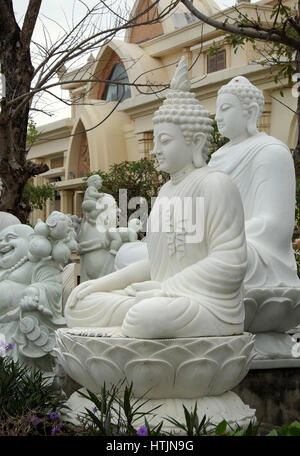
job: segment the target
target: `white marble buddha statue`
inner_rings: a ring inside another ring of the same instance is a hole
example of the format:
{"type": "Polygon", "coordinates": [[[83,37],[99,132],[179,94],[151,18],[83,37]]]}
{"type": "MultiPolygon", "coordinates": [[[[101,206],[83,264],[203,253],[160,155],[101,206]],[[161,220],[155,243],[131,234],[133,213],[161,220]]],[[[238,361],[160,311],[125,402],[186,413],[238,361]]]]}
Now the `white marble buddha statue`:
{"type": "Polygon", "coordinates": [[[275,138],[257,130],[257,122],[263,111],[264,99],[262,92],[252,84],[244,77],[236,77],[219,90],[217,101],[216,120],[220,133],[231,140],[213,154],[209,163],[210,167],[227,173],[239,190],[244,208],[248,258],[248,266],[244,283],[246,292],[254,288],[265,288],[300,287],[300,282],[297,276],[296,264],[292,244],[295,215],[295,172],[291,153],[287,146],[275,138]]]}
{"type": "Polygon", "coordinates": [[[161,189],[148,221],[147,243],[149,258],[135,263],[101,278],[80,284],[71,294],[66,305],[65,315],[69,327],[103,327],[122,326],[122,333],[127,336],[144,339],[233,335],[243,333],[244,315],[242,284],[246,270],[247,259],[242,202],[238,191],[228,176],[205,165],[205,160],[209,149],[212,124],[209,114],[199,103],[190,89],[187,66],[183,57],[179,63],[166,99],[154,116],[154,148],[161,170],[168,172],[171,178],[161,189]],[[182,202],[189,205],[189,215],[197,220],[196,231],[191,229],[191,218],[187,219],[185,209],[181,214],[178,208],[182,202]],[[161,211],[161,201],[177,201],[168,211],[161,211]],[[163,212],[166,224],[160,219],[163,212]],[[198,205],[199,200],[205,204],[198,205]]]}

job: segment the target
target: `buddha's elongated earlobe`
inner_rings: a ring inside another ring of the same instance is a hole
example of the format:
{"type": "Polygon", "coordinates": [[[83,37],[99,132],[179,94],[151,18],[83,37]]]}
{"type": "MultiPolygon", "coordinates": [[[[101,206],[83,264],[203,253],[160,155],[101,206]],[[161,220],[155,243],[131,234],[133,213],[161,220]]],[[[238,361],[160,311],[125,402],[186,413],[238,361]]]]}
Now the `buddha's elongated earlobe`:
{"type": "Polygon", "coordinates": [[[250,107],[249,105],[248,116],[247,129],[250,136],[252,136],[258,133],[257,123],[258,121],[259,111],[259,107],[257,103],[251,103],[250,107]]]}
{"type": "Polygon", "coordinates": [[[203,155],[203,150],[207,139],[207,135],[201,132],[194,134],[192,142],[193,148],[193,163],[196,168],[199,168],[205,166],[205,161],[203,155]]]}

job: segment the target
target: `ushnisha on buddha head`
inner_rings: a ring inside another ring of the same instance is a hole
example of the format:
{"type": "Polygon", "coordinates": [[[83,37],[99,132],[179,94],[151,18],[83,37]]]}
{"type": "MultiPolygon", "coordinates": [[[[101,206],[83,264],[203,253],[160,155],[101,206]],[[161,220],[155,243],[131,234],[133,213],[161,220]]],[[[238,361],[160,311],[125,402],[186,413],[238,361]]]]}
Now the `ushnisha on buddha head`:
{"type": "Polygon", "coordinates": [[[264,106],[264,97],[262,91],[256,87],[246,78],[242,76],[234,77],[227,85],[222,86],[218,93],[216,115],[216,119],[219,131],[222,135],[228,138],[232,141],[243,140],[251,136],[258,134],[257,124],[259,119],[263,112],[264,106]]]}
{"type": "Polygon", "coordinates": [[[189,166],[198,168],[204,166],[208,155],[211,141],[211,134],[213,130],[212,121],[209,116],[209,112],[204,109],[196,99],[195,94],[190,92],[191,84],[188,73],[188,68],[184,57],[182,57],[179,63],[171,83],[167,96],[162,105],[155,113],[153,118],[154,128],[154,150],[153,152],[156,156],[161,170],[173,174],[189,166]]]}

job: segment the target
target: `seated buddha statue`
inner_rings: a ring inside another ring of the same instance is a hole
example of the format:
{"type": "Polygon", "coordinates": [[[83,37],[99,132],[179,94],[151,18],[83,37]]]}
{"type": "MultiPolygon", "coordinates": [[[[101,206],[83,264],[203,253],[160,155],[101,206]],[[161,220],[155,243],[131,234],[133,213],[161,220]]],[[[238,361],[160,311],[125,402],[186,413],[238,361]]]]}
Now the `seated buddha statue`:
{"type": "Polygon", "coordinates": [[[248,259],[248,265],[245,281],[246,289],[265,286],[277,287],[286,286],[299,286],[300,282],[297,276],[295,260],[292,247],[292,236],[294,228],[295,212],[295,174],[293,161],[291,153],[287,146],[275,138],[257,130],[257,122],[263,111],[264,99],[262,92],[252,84],[244,77],[237,77],[219,90],[217,101],[216,120],[220,133],[231,140],[213,154],[209,163],[211,167],[227,173],[238,188],[243,202],[245,217],[245,228],[247,241],[248,259]]]}
{"type": "Polygon", "coordinates": [[[295,171],[291,152],[285,144],[263,132],[258,131],[257,124],[264,107],[263,93],[245,78],[240,76],[233,79],[219,90],[217,99],[216,120],[220,133],[230,141],[213,154],[209,163],[209,168],[227,173],[238,188],[244,207],[248,262],[245,280],[246,329],[256,332],[267,331],[284,332],[300,322],[300,286],[292,244],[295,215],[295,171]]]}
{"type": "Polygon", "coordinates": [[[105,327],[122,326],[122,333],[127,336],[144,339],[233,335],[242,333],[244,321],[243,292],[242,286],[247,264],[247,254],[242,203],[239,193],[228,176],[205,165],[211,138],[212,120],[190,91],[190,83],[186,61],[182,58],[173,77],[167,97],[154,116],[154,150],[161,170],[170,173],[170,180],[161,188],[148,220],[147,237],[148,259],[139,261],[98,279],[85,282],[74,289],[67,302],[65,313],[68,327],[105,327]]]}

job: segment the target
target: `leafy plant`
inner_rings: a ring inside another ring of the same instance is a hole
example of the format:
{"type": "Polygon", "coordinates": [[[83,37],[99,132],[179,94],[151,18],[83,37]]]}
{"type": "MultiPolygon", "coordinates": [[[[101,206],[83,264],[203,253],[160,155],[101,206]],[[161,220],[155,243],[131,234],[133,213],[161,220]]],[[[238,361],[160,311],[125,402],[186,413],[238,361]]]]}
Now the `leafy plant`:
{"type": "MultiPolygon", "coordinates": [[[[107,173],[100,170],[88,174],[84,179],[85,182],[92,174],[99,174],[103,181],[102,189],[99,191],[111,194],[115,199],[119,206],[119,189],[127,189],[127,201],[135,197],[142,197],[147,201],[149,214],[151,207],[151,198],[156,197],[160,188],[169,178],[168,174],[157,169],[155,160],[147,158],[143,158],[137,161],[124,161],[120,163],[111,165],[107,173]]],[[[127,220],[136,209],[128,208],[127,214],[127,220]]],[[[83,190],[86,190],[86,183],[84,183],[83,190]]]]}
{"type": "Polygon", "coordinates": [[[218,128],[217,123],[214,119],[213,125],[212,140],[210,149],[210,153],[208,156],[207,163],[208,163],[210,159],[212,154],[217,150],[228,142],[230,141],[228,140],[230,139],[226,138],[220,134],[218,128]]]}
{"type": "Polygon", "coordinates": [[[193,411],[189,412],[183,404],[184,413],[185,417],[185,424],[180,423],[175,419],[170,417],[166,418],[169,422],[185,432],[189,436],[199,436],[208,435],[208,426],[212,425],[211,424],[209,419],[208,421],[205,414],[200,422],[197,412],[197,403],[196,401],[193,411]]]}
{"type": "Polygon", "coordinates": [[[24,191],[24,197],[26,201],[30,204],[33,209],[43,209],[44,204],[48,199],[53,200],[55,196],[55,185],[47,183],[40,186],[35,186],[30,180],[25,184],[24,191]]]}
{"type": "MultiPolygon", "coordinates": [[[[282,436],[300,436],[300,422],[296,421],[294,421],[289,425],[285,425],[281,426],[279,435],[282,436]]],[[[271,432],[266,435],[268,436],[278,436],[278,432],[276,430],[272,430],[271,432]]]]}
{"type": "Polygon", "coordinates": [[[145,427],[147,430],[147,435],[163,435],[160,433],[163,423],[153,427],[150,426],[146,418],[147,415],[152,415],[154,411],[161,406],[154,407],[146,412],[141,410],[144,405],[147,404],[148,400],[143,400],[144,396],[137,399],[133,397],[132,388],[132,383],[129,387],[126,385],[122,396],[120,393],[121,385],[113,385],[109,390],[104,383],[99,396],[88,390],[86,394],[80,391],[77,392],[83,397],[90,400],[94,405],[92,410],[87,408],[85,413],[81,416],[81,420],[84,427],[89,435],[100,436],[119,436],[123,435],[132,436],[137,436],[137,428],[136,430],[137,420],[145,418],[145,427]]]}
{"type": "Polygon", "coordinates": [[[34,121],[30,116],[27,128],[27,133],[26,140],[28,144],[32,145],[35,141],[38,135],[38,131],[36,127],[36,123],[34,121]]]}
{"type": "Polygon", "coordinates": [[[0,421],[12,417],[26,416],[34,411],[35,414],[42,418],[48,415],[53,411],[58,412],[65,408],[65,400],[63,396],[53,389],[49,379],[45,378],[43,374],[40,370],[32,369],[18,362],[16,362],[9,356],[0,357],[0,421]]]}

